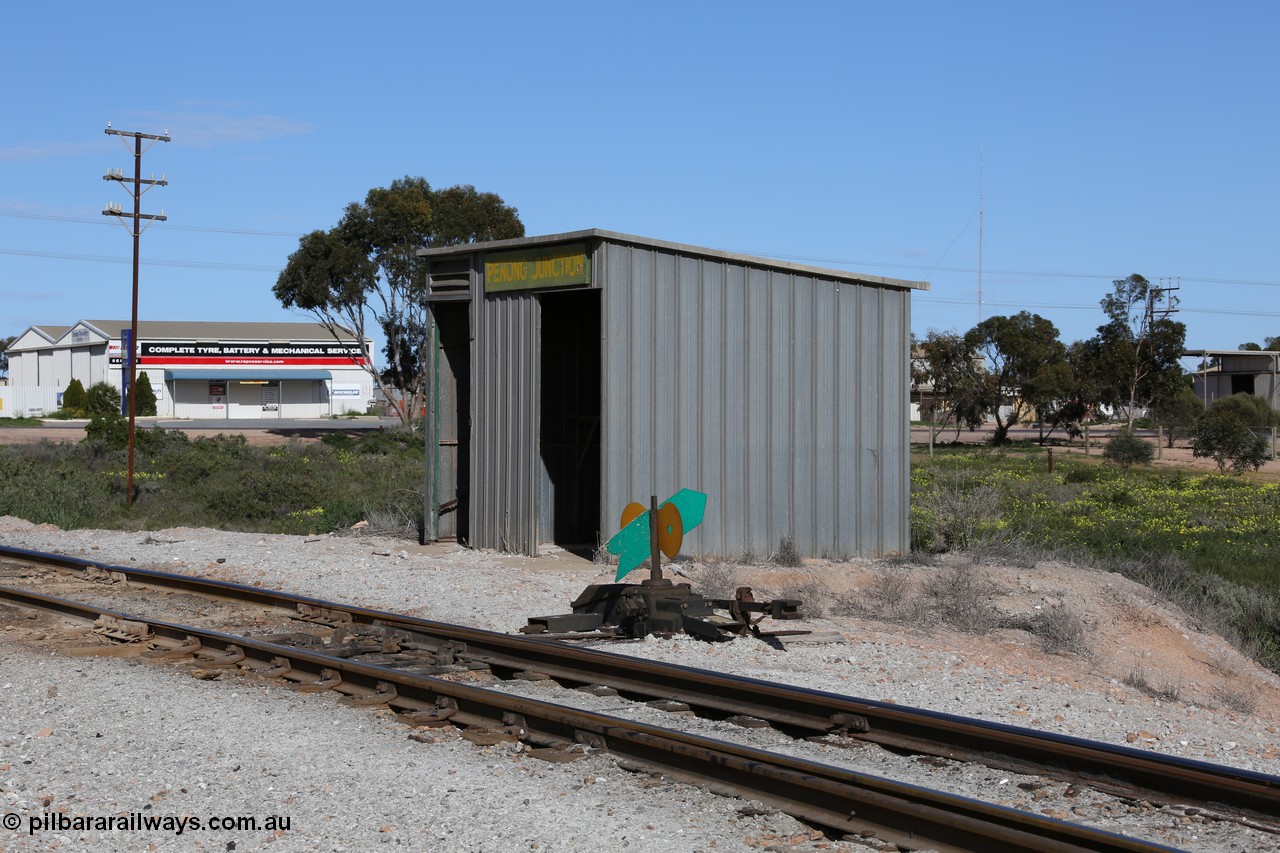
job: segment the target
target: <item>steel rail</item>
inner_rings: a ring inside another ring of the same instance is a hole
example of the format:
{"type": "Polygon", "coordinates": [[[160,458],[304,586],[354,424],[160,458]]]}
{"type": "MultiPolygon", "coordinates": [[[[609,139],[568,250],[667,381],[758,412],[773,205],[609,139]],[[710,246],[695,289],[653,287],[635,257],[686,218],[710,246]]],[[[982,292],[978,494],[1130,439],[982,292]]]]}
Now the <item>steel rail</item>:
{"type": "Polygon", "coordinates": [[[192,655],[198,665],[229,666],[297,682],[300,687],[333,690],[351,697],[356,704],[381,705],[465,726],[498,727],[530,743],[561,748],[581,744],[616,757],[625,768],[662,772],[677,780],[705,786],[717,793],[754,799],[836,833],[878,838],[908,850],[929,847],[949,853],[988,851],[995,853],[1112,853],[1175,850],[1167,846],[831,766],[583,710],[247,638],[128,614],[1,585],[0,600],[89,623],[128,625],[138,639],[147,641],[165,657],[192,655]]]}
{"type": "Polygon", "coordinates": [[[624,695],[678,702],[705,716],[755,718],[795,736],[845,735],[898,751],[934,755],[961,762],[971,762],[1030,775],[1045,775],[1121,795],[1159,803],[1206,807],[1231,812],[1247,812],[1280,821],[1280,777],[1262,773],[1047,732],[677,665],[618,655],[524,635],[510,635],[233,583],[139,568],[115,566],[73,557],[0,546],[0,555],[76,570],[96,569],[121,574],[132,582],[297,611],[300,606],[372,627],[402,631],[431,645],[465,644],[467,658],[510,673],[537,671],[569,685],[608,686],[624,695]]]}

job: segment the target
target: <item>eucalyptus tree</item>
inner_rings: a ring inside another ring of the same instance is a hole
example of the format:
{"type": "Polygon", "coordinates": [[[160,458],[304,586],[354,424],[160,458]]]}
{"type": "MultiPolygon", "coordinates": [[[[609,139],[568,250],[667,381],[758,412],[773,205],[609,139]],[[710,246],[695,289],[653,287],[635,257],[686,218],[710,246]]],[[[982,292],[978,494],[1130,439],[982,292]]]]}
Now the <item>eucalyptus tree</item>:
{"type": "Polygon", "coordinates": [[[1186,324],[1170,319],[1168,310],[1177,306],[1176,297],[1163,309],[1158,309],[1156,303],[1161,291],[1140,275],[1134,274],[1125,279],[1113,281],[1113,291],[1099,302],[1108,321],[1098,328],[1098,334],[1090,341],[1094,351],[1092,379],[1098,384],[1101,400],[1123,412],[1131,429],[1138,409],[1146,408],[1159,396],[1172,393],[1183,375],[1179,359],[1185,349],[1186,324]]]}
{"type": "Polygon", "coordinates": [[[1009,429],[1034,412],[1047,409],[1070,393],[1070,373],[1066,360],[1066,350],[1053,323],[1042,316],[1023,311],[1011,316],[993,316],[984,320],[965,335],[965,343],[971,351],[979,353],[985,358],[997,392],[990,408],[996,427],[992,442],[998,445],[1007,442],[1009,429]]]}
{"type": "Polygon", "coordinates": [[[8,348],[17,340],[16,336],[10,336],[8,337],[0,338],[0,376],[8,376],[9,360],[8,348]]]}
{"type": "Polygon", "coordinates": [[[921,357],[913,368],[914,378],[918,385],[931,387],[934,398],[934,409],[943,413],[942,426],[955,425],[957,440],[962,428],[967,426],[972,431],[984,422],[986,413],[996,396],[996,386],[981,357],[976,355],[963,336],[957,333],[931,330],[917,348],[921,357]]]}
{"type": "Polygon", "coordinates": [[[430,360],[421,356],[426,342],[428,311],[424,263],[417,253],[420,249],[519,237],[525,233],[517,211],[496,194],[479,192],[469,184],[434,191],[423,177],[404,177],[387,187],[370,189],[364,201],[349,204],[337,225],[327,231],[315,230],[302,237],[272,290],[283,306],[308,312],[338,339],[346,332],[362,341],[375,329],[383,334],[386,368],[380,371],[370,357],[364,367],[389,401],[402,400],[395,408],[407,426],[421,406],[428,388],[430,360]]]}
{"type": "Polygon", "coordinates": [[[1163,429],[1166,447],[1172,448],[1176,440],[1191,435],[1198,420],[1205,410],[1204,402],[1188,382],[1184,381],[1175,385],[1171,392],[1158,395],[1152,402],[1151,409],[1152,420],[1163,429]]]}

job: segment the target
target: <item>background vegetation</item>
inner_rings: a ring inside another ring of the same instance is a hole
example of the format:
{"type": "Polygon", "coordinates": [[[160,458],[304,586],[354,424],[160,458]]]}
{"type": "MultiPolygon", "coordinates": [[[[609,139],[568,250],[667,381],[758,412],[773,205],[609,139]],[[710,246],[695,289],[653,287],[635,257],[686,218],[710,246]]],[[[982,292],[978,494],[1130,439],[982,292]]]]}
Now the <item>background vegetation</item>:
{"type": "Polygon", "coordinates": [[[179,431],[149,429],[137,430],[134,481],[136,499],[130,508],[125,499],[127,421],[118,415],[94,417],[83,442],[0,446],[0,513],[66,528],[149,529],[183,526],[300,534],[330,532],[365,520],[381,531],[414,536],[421,515],[423,458],[421,433],[411,429],[330,434],[323,442],[260,447],[248,445],[242,435],[189,439],[179,431]]]}
{"type": "MultiPolygon", "coordinates": [[[[1057,559],[1119,572],[1166,596],[1206,629],[1217,632],[1276,671],[1280,665],[1280,483],[1196,471],[1104,464],[1098,459],[1059,457],[1051,474],[1042,448],[1016,445],[1005,449],[972,446],[937,450],[912,464],[912,548],[918,552],[967,551],[1013,561],[1057,559]]],[[[95,417],[83,442],[0,446],[0,513],[65,528],[152,529],[185,526],[300,534],[334,532],[365,520],[379,532],[415,537],[421,514],[422,433],[413,429],[329,434],[322,442],[256,447],[237,435],[190,440],[178,431],[147,429],[137,431],[134,506],[125,504],[125,420],[117,415],[95,417]]]]}
{"type": "Polygon", "coordinates": [[[1190,471],[1105,465],[1093,460],[1059,458],[1052,474],[1040,450],[971,448],[945,451],[912,466],[912,549],[926,551],[995,549],[1038,559],[1058,558],[1119,572],[1150,587],[1184,609],[1205,628],[1219,633],[1275,671],[1280,667],[1280,483],[1190,471]]]}

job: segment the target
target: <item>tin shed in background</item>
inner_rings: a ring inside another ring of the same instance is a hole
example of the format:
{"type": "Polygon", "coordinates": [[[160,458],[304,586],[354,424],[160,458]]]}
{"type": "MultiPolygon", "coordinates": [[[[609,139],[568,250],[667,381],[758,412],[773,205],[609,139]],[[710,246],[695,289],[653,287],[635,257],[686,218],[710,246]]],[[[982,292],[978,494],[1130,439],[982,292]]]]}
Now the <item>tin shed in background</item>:
{"type": "Polygon", "coordinates": [[[685,543],[684,552],[701,556],[769,555],[788,536],[802,555],[879,555],[909,550],[909,363],[911,291],[929,285],[795,264],[604,231],[590,230],[421,251],[427,262],[433,387],[428,402],[424,540],[454,537],[471,546],[534,555],[545,542],[590,551],[615,531],[624,505],[690,488],[710,495],[703,525],[685,543]]]}

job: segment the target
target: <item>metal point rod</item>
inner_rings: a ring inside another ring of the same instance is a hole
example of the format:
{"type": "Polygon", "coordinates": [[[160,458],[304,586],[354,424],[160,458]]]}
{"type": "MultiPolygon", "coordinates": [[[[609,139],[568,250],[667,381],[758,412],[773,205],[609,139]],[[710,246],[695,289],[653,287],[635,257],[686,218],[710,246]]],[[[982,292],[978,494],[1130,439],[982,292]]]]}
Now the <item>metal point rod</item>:
{"type": "Polygon", "coordinates": [[[651,555],[650,578],[653,583],[660,583],[663,579],[661,564],[661,552],[659,541],[658,502],[655,494],[651,498],[649,522],[650,526],[650,541],[651,555]]]}

